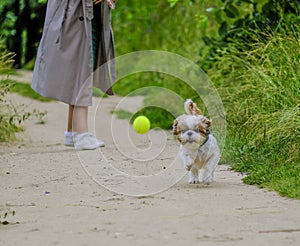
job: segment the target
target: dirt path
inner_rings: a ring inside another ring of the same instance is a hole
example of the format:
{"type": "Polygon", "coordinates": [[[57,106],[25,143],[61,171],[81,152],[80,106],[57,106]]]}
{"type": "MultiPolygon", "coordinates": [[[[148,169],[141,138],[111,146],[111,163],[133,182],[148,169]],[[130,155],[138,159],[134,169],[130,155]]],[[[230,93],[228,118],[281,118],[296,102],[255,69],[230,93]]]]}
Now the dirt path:
{"type": "MultiPolygon", "coordinates": [[[[32,119],[25,124],[26,131],[19,135],[20,141],[11,145],[0,144],[0,215],[7,211],[16,211],[15,215],[7,218],[9,225],[0,225],[0,245],[155,245],[300,245],[300,201],[283,198],[274,193],[243,184],[241,180],[242,176],[233,172],[225,165],[219,166],[216,172],[216,182],[210,186],[188,185],[186,176],[181,180],[164,191],[150,196],[132,197],[112,192],[97,183],[94,179],[113,189],[117,190],[128,182],[116,175],[106,180],[101,179],[101,167],[110,164],[117,169],[128,173],[132,176],[156,174],[166,170],[171,162],[177,163],[176,157],[178,146],[168,132],[153,132],[150,138],[146,136],[138,136],[131,131],[126,121],[112,118],[110,111],[118,107],[134,111],[141,103],[141,98],[132,98],[122,103],[121,98],[115,97],[106,98],[99,103],[96,98],[91,113],[91,129],[95,129],[95,133],[106,142],[106,147],[100,150],[77,153],[72,149],[62,145],[67,107],[63,104],[55,102],[41,103],[14,95],[10,96],[15,105],[24,103],[27,109],[47,110],[46,124],[42,125],[36,124],[36,119],[32,119]],[[164,150],[156,155],[151,155],[160,149],[164,150]],[[147,157],[148,161],[137,161],[147,157]],[[164,139],[164,144],[160,143],[160,139],[164,139]],[[129,136],[131,141],[124,139],[129,136]]],[[[166,182],[162,179],[156,181],[155,185],[147,184],[149,191],[166,187],[166,182]]],[[[135,187],[128,183],[127,192],[134,192],[142,183],[135,187]]],[[[177,170],[179,176],[183,173],[177,170]]]]}

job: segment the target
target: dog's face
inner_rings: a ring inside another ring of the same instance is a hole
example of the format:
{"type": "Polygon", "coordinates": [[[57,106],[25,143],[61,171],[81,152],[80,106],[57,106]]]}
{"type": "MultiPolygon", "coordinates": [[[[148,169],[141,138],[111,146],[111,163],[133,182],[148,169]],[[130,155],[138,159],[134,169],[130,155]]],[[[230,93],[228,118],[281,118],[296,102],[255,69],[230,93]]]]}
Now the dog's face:
{"type": "Polygon", "coordinates": [[[174,120],[173,129],[173,134],[177,136],[177,140],[185,147],[191,149],[196,149],[203,144],[206,140],[209,133],[209,129],[211,124],[211,121],[206,118],[205,116],[201,115],[181,115],[174,120]]]}

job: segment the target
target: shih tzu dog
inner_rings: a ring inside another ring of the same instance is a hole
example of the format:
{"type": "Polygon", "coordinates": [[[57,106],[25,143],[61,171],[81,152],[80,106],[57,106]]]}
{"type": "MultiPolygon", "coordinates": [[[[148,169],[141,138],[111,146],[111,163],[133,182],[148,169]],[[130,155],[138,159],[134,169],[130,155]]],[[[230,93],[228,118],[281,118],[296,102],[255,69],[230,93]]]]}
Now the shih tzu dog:
{"type": "Polygon", "coordinates": [[[203,169],[202,183],[209,184],[212,182],[215,169],[218,164],[220,157],[220,151],[216,139],[210,132],[211,121],[203,115],[201,111],[191,99],[189,99],[184,103],[184,107],[186,114],[181,115],[174,120],[173,127],[173,132],[180,144],[180,157],[183,165],[186,170],[189,171],[189,183],[199,183],[199,170],[203,169]]]}

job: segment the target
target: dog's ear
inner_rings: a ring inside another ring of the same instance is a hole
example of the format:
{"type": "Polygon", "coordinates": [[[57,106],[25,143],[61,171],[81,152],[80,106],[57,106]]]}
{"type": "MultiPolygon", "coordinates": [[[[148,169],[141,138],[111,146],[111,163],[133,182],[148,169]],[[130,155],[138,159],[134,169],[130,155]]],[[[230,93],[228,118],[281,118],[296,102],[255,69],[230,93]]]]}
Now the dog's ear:
{"type": "Polygon", "coordinates": [[[190,111],[192,115],[202,115],[202,114],[201,110],[197,107],[196,103],[191,103],[189,106],[189,111],[190,111]]]}
{"type": "Polygon", "coordinates": [[[201,120],[201,122],[198,126],[198,128],[199,132],[206,136],[210,134],[210,131],[211,121],[205,117],[204,116],[201,120]]]}
{"type": "Polygon", "coordinates": [[[207,119],[208,118],[205,118],[204,123],[206,124],[207,128],[210,128],[211,124],[211,120],[207,119]]]}
{"type": "Polygon", "coordinates": [[[176,118],[173,123],[173,135],[178,135],[179,134],[178,123],[178,119],[176,118]]]}
{"type": "Polygon", "coordinates": [[[177,137],[176,138],[181,144],[181,131],[180,127],[179,120],[180,117],[179,117],[175,119],[173,123],[173,135],[177,137]]]}

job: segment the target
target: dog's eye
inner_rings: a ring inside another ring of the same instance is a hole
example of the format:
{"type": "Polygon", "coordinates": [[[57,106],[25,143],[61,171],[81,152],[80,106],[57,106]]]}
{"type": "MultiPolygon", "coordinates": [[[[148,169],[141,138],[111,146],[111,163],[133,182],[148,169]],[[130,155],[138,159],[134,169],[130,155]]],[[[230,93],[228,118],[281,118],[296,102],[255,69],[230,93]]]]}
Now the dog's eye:
{"type": "Polygon", "coordinates": [[[199,133],[199,129],[195,128],[197,129],[190,129],[182,130],[182,133],[184,133],[188,131],[192,131],[198,133],[199,133]]]}
{"type": "Polygon", "coordinates": [[[198,129],[198,133],[199,132],[204,135],[207,135],[207,131],[203,129],[198,129]]]}

